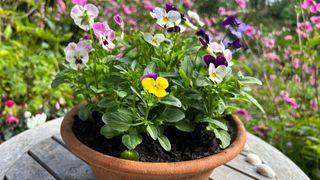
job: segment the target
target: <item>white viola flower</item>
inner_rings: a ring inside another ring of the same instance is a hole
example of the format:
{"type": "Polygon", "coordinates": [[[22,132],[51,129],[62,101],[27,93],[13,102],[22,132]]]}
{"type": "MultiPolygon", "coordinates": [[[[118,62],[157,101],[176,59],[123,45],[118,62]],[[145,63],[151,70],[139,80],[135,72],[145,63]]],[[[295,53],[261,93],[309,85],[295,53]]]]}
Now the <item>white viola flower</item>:
{"type": "Polygon", "coordinates": [[[210,54],[214,55],[215,54],[221,54],[225,57],[228,62],[229,63],[232,59],[232,52],[228,49],[226,49],[224,44],[221,42],[220,44],[216,42],[212,42],[214,43],[210,43],[207,49],[208,50],[210,54]]]}
{"type": "Polygon", "coordinates": [[[203,27],[205,23],[204,22],[200,20],[200,15],[199,17],[198,13],[194,12],[189,10],[187,13],[190,18],[195,20],[199,25],[201,27],[203,27]]]}
{"type": "Polygon", "coordinates": [[[162,42],[165,40],[165,36],[164,35],[160,33],[153,36],[151,33],[145,33],[144,36],[144,40],[151,44],[152,45],[158,47],[161,43],[162,42]]]}
{"type": "Polygon", "coordinates": [[[189,19],[186,17],[185,18],[184,24],[189,27],[195,30],[199,29],[198,28],[198,27],[191,23],[189,19]]]}
{"type": "Polygon", "coordinates": [[[82,29],[86,31],[88,31],[93,23],[95,18],[97,17],[99,13],[98,9],[95,5],[91,4],[87,4],[83,6],[77,5],[76,5],[72,8],[70,14],[76,25],[77,25],[82,29]]]}
{"type": "Polygon", "coordinates": [[[34,128],[43,124],[46,122],[47,116],[45,113],[40,113],[42,114],[36,114],[36,115],[31,117],[27,119],[27,127],[30,129],[34,128]]]}
{"type": "Polygon", "coordinates": [[[151,16],[157,19],[157,24],[161,26],[162,27],[167,28],[174,27],[175,23],[179,21],[181,17],[180,13],[179,12],[174,10],[169,10],[171,11],[166,12],[166,10],[162,8],[156,7],[151,14],[151,16]]]}
{"type": "Polygon", "coordinates": [[[66,56],[66,60],[69,62],[72,69],[78,70],[84,67],[88,61],[89,59],[89,53],[92,47],[90,42],[84,40],[77,43],[77,44],[73,42],[69,43],[67,47],[64,50],[66,56]]]}
{"type": "Polygon", "coordinates": [[[222,82],[224,77],[226,76],[227,72],[227,67],[223,65],[221,65],[216,68],[214,64],[212,63],[210,63],[209,68],[209,78],[214,82],[218,83],[222,82]]]}
{"type": "Polygon", "coordinates": [[[29,111],[25,111],[24,114],[25,119],[26,118],[30,118],[32,115],[33,114],[29,111]]]}

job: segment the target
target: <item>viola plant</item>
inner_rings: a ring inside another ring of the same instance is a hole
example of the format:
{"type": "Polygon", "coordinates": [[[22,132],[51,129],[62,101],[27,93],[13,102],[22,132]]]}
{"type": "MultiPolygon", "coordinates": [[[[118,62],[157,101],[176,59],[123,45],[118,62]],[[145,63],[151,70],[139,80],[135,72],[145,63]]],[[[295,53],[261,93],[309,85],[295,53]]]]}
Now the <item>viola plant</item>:
{"type": "Polygon", "coordinates": [[[168,3],[165,8],[155,7],[150,14],[155,24],[150,26],[148,32],[132,31],[128,34],[124,33],[125,23],[117,13],[114,18],[116,23],[109,23],[105,21],[97,22],[98,10],[92,3],[81,6],[75,5],[71,11],[71,15],[77,25],[82,29],[91,33],[77,42],[71,42],[65,49],[66,60],[65,69],[57,74],[52,86],[65,83],[69,84],[77,94],[81,95],[87,100],[88,104],[80,109],[78,118],[96,123],[102,120],[104,124],[100,132],[107,139],[121,137],[125,150],[120,154],[122,158],[138,160],[139,155],[135,148],[143,142],[143,135],[147,135],[159,143],[167,151],[171,150],[170,138],[165,135],[166,128],[173,127],[184,132],[193,132],[196,126],[200,124],[206,127],[204,131],[214,134],[220,141],[220,149],[226,149],[230,144],[232,139],[227,126],[228,116],[239,109],[236,104],[249,102],[264,110],[250,94],[249,84],[262,84],[259,80],[252,77],[245,76],[240,72],[232,72],[233,67],[239,62],[233,60],[233,54],[244,47],[240,40],[245,24],[239,21],[233,16],[226,19],[223,23],[226,35],[224,39],[214,41],[211,34],[200,28],[203,24],[198,14],[194,12],[185,13],[168,3]],[[92,115],[96,112],[100,113],[103,117],[99,119],[92,115]],[[197,19],[197,25],[190,22],[189,18],[197,19]],[[112,27],[111,24],[117,25],[112,27]]]}

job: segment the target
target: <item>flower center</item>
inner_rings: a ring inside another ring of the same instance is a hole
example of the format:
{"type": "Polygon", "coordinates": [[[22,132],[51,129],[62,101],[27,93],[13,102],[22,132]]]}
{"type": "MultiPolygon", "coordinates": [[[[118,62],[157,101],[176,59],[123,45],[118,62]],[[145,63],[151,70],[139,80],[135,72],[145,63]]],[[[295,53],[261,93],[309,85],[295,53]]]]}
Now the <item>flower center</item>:
{"type": "Polygon", "coordinates": [[[216,77],[217,79],[217,74],[214,72],[212,72],[211,77],[215,79],[216,77]]]}
{"type": "Polygon", "coordinates": [[[102,37],[102,41],[104,45],[108,45],[109,44],[107,40],[108,38],[108,36],[104,37],[102,37]]]}
{"type": "Polygon", "coordinates": [[[157,40],[153,38],[151,41],[152,44],[157,44],[157,40]]]}
{"type": "Polygon", "coordinates": [[[163,22],[168,23],[169,22],[169,18],[166,16],[163,17],[163,22]]]}
{"type": "Polygon", "coordinates": [[[81,64],[83,64],[82,58],[84,57],[80,56],[75,56],[75,63],[76,65],[81,64]]]}

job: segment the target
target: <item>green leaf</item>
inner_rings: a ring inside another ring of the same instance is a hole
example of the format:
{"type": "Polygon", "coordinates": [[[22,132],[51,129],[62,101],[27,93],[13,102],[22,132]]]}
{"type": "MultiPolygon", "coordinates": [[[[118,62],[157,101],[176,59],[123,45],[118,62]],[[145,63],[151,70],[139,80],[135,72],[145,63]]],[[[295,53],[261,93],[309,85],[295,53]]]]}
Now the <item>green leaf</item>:
{"type": "Polygon", "coordinates": [[[152,139],[156,140],[158,137],[158,131],[155,125],[149,124],[146,129],[148,133],[152,138],[152,139]]]}
{"type": "Polygon", "coordinates": [[[138,161],[139,159],[139,153],[137,151],[133,150],[126,150],[121,153],[121,158],[124,158],[125,159],[138,161]]]}
{"type": "Polygon", "coordinates": [[[113,91],[116,92],[117,95],[121,98],[123,98],[127,96],[127,92],[123,91],[119,91],[115,90],[113,91]]]}
{"type": "Polygon", "coordinates": [[[255,84],[262,85],[262,82],[258,79],[253,77],[245,76],[243,77],[239,80],[240,83],[245,84],[255,84]]]}
{"type": "Polygon", "coordinates": [[[175,127],[181,131],[186,132],[193,132],[194,130],[194,125],[188,120],[184,120],[177,122],[175,125],[175,127]]]}
{"type": "Polygon", "coordinates": [[[134,148],[142,142],[142,136],[138,135],[126,134],[127,135],[123,135],[122,138],[122,143],[130,150],[134,149],[134,148]]]}
{"type": "Polygon", "coordinates": [[[230,144],[231,143],[231,139],[230,135],[227,131],[223,130],[221,130],[213,129],[213,131],[215,135],[221,142],[221,143],[220,147],[223,149],[227,148],[230,144]]]}
{"type": "Polygon", "coordinates": [[[226,131],[228,131],[228,129],[227,125],[226,125],[223,123],[217,120],[213,120],[213,118],[210,122],[217,126],[218,127],[226,131]]]}
{"type": "Polygon", "coordinates": [[[210,82],[206,77],[200,76],[199,75],[197,79],[196,77],[195,84],[196,86],[201,87],[207,86],[210,85],[210,82]]]}
{"type": "Polygon", "coordinates": [[[185,57],[183,61],[181,62],[181,66],[186,75],[190,76],[192,71],[192,63],[190,57],[185,57]]]}
{"type": "Polygon", "coordinates": [[[178,107],[180,108],[182,105],[181,101],[177,98],[172,95],[168,94],[170,95],[168,95],[165,97],[161,99],[160,103],[173,106],[178,107]]]}
{"type": "Polygon", "coordinates": [[[158,140],[160,144],[166,151],[170,151],[171,149],[171,144],[169,140],[166,136],[162,135],[163,136],[159,136],[158,139],[158,140]]]}
{"type": "Polygon", "coordinates": [[[93,92],[98,94],[104,92],[104,90],[100,89],[98,89],[94,86],[91,85],[90,88],[93,92]]]}
{"type": "Polygon", "coordinates": [[[97,105],[98,107],[103,108],[109,109],[110,108],[117,107],[118,105],[118,103],[114,102],[112,99],[108,98],[104,98],[100,100],[97,105]]]}
{"type": "Polygon", "coordinates": [[[201,100],[202,98],[202,96],[200,92],[195,89],[186,89],[184,92],[184,97],[188,98],[189,99],[201,100]]]}
{"type": "Polygon", "coordinates": [[[220,114],[223,114],[226,109],[226,105],[223,99],[219,97],[218,104],[217,112],[220,114]]]}
{"type": "Polygon", "coordinates": [[[160,71],[159,76],[167,78],[175,78],[180,76],[176,73],[172,72],[161,72],[160,71]]]}
{"type": "Polygon", "coordinates": [[[12,33],[12,29],[10,24],[8,25],[7,26],[4,31],[4,34],[7,39],[9,39],[11,37],[12,33]]]}
{"type": "Polygon", "coordinates": [[[123,132],[129,130],[132,121],[132,117],[125,113],[117,112],[110,112],[103,114],[102,119],[106,124],[107,124],[113,129],[117,131],[123,132]]]}
{"type": "Polygon", "coordinates": [[[100,132],[105,138],[110,139],[121,134],[121,132],[116,131],[111,128],[108,124],[105,124],[100,130],[100,132]]]}
{"type": "Polygon", "coordinates": [[[91,108],[87,105],[85,106],[80,107],[79,112],[78,114],[80,119],[82,120],[86,120],[89,119],[90,114],[91,112],[91,108]]]}
{"type": "Polygon", "coordinates": [[[163,117],[165,121],[170,122],[177,122],[183,120],[185,118],[185,114],[180,109],[169,107],[170,108],[166,109],[162,115],[162,117],[163,117]]]}
{"type": "Polygon", "coordinates": [[[156,64],[153,62],[151,62],[151,63],[147,65],[147,66],[144,70],[144,74],[143,72],[144,75],[149,73],[153,73],[156,72],[156,64]]]}
{"type": "Polygon", "coordinates": [[[143,99],[141,95],[136,88],[132,86],[130,86],[130,89],[144,102],[145,102],[144,97],[143,99]]]}
{"type": "Polygon", "coordinates": [[[250,102],[254,104],[256,106],[264,113],[265,113],[264,109],[263,108],[260,104],[255,98],[248,94],[244,92],[242,93],[244,93],[246,98],[249,100],[250,100],[250,102]]]}
{"type": "Polygon", "coordinates": [[[190,80],[182,68],[179,68],[179,73],[183,81],[185,86],[188,87],[189,87],[192,81],[190,80]]]}

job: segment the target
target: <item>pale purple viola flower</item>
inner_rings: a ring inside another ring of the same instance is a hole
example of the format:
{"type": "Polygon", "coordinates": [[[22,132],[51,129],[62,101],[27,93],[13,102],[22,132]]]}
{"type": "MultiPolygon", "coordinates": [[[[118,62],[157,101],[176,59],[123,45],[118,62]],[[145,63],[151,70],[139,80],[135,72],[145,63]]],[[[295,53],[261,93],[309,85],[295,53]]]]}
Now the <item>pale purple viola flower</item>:
{"type": "Polygon", "coordinates": [[[272,128],[270,127],[271,128],[261,125],[254,125],[253,128],[254,131],[258,134],[262,136],[266,136],[267,135],[271,132],[272,132],[272,128]]]}
{"type": "Polygon", "coordinates": [[[115,46],[115,45],[113,42],[114,38],[115,40],[115,35],[113,30],[110,29],[107,23],[108,22],[95,22],[97,23],[93,23],[92,27],[95,35],[104,49],[108,51],[112,50],[115,46]]]}
{"type": "Polygon", "coordinates": [[[315,13],[320,12],[320,3],[317,3],[313,0],[304,0],[303,4],[303,8],[308,10],[312,13],[315,13]]]}
{"type": "Polygon", "coordinates": [[[157,24],[161,26],[162,27],[167,28],[174,27],[176,22],[177,23],[180,19],[181,21],[181,16],[179,12],[175,10],[171,10],[167,12],[166,10],[162,8],[157,7],[152,11],[151,15],[152,17],[157,19],[157,24]]]}
{"type": "Polygon", "coordinates": [[[312,16],[310,19],[312,23],[316,25],[317,28],[320,28],[320,16],[312,16]]]}
{"type": "Polygon", "coordinates": [[[250,112],[244,109],[240,109],[235,113],[241,116],[246,120],[248,120],[246,121],[250,120],[251,116],[250,112]]]}
{"type": "Polygon", "coordinates": [[[89,57],[89,53],[92,47],[91,43],[88,41],[81,41],[77,43],[77,44],[73,42],[69,43],[67,47],[64,50],[66,56],[66,60],[70,63],[70,67],[73,69],[78,70],[86,66],[87,61],[88,63],[89,57]]]}
{"type": "Polygon", "coordinates": [[[93,23],[95,18],[97,17],[99,13],[98,9],[95,5],[91,4],[87,4],[83,6],[77,5],[76,5],[71,9],[71,13],[70,14],[76,25],[77,25],[82,29],[86,31],[88,31],[93,23]]]}
{"type": "Polygon", "coordinates": [[[158,78],[158,74],[156,73],[149,73],[147,74],[146,74],[140,77],[141,82],[144,78],[151,78],[155,80],[158,78]]]}
{"type": "Polygon", "coordinates": [[[72,3],[76,5],[84,6],[87,2],[87,0],[72,0],[72,3]]]}
{"type": "Polygon", "coordinates": [[[313,111],[318,111],[318,103],[316,97],[314,100],[313,98],[310,102],[310,106],[313,111]]]}
{"type": "Polygon", "coordinates": [[[113,18],[116,23],[120,26],[121,26],[122,29],[124,27],[124,23],[121,16],[118,14],[113,17],[115,18],[113,18]]]}
{"type": "Polygon", "coordinates": [[[293,68],[298,69],[300,66],[300,59],[296,58],[293,58],[292,63],[293,68]]]}
{"type": "Polygon", "coordinates": [[[229,27],[230,32],[238,38],[242,38],[242,34],[246,31],[247,27],[248,26],[244,23],[242,22],[238,22],[240,23],[236,28],[232,26],[229,27]]]}

